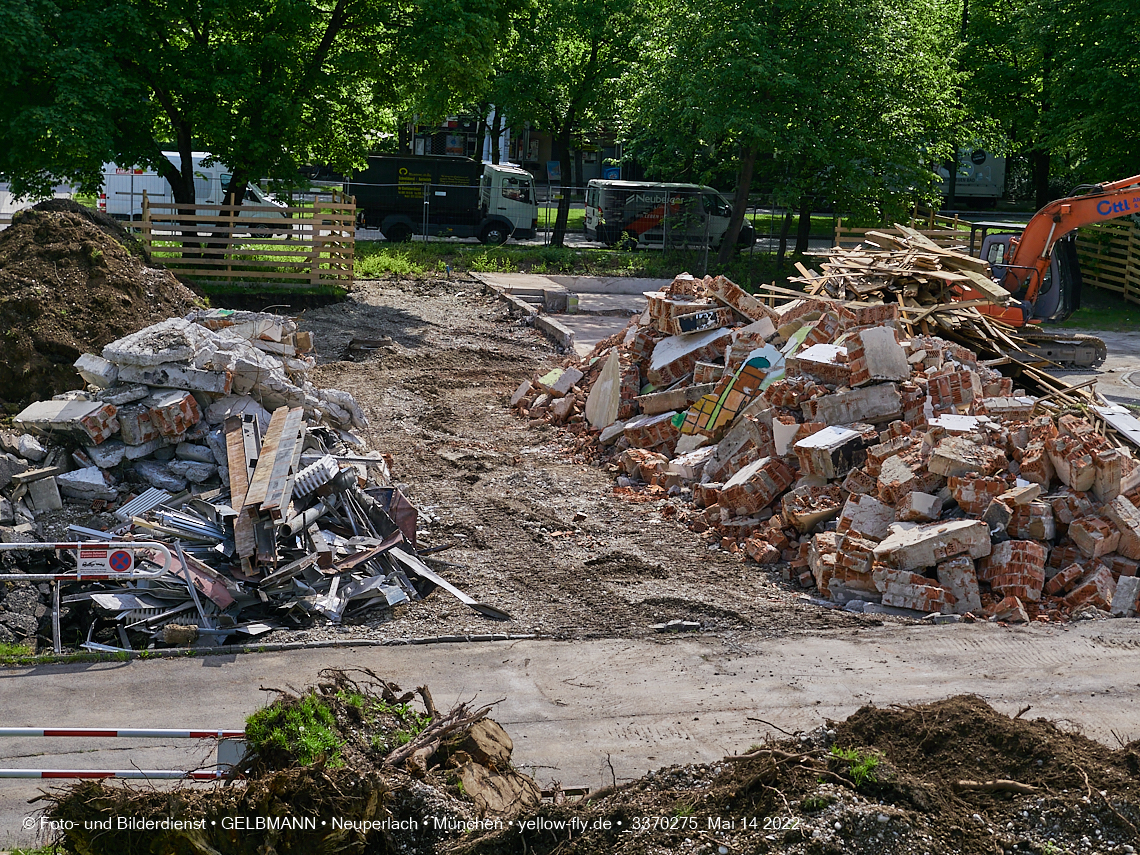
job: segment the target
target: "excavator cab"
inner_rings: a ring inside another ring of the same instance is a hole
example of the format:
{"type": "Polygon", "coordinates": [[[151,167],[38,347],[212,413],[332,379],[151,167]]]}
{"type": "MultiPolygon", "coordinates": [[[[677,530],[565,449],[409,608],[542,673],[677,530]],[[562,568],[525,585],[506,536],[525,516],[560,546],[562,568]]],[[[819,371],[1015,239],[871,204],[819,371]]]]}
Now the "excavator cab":
{"type": "MultiPolygon", "coordinates": [[[[1054,244],[1051,262],[1032,306],[1024,301],[1025,290],[1015,293],[1014,297],[1022,301],[1027,314],[1026,323],[1037,322],[1063,322],[1079,308],[1082,279],[1076,252],[1075,233],[1064,236],[1054,244]]],[[[983,233],[979,256],[990,263],[994,277],[999,282],[1004,281],[1010,266],[1008,262],[1014,254],[1012,240],[1019,237],[1019,233],[983,233]]],[[[1029,282],[1037,275],[1035,269],[1030,268],[1029,282]]]]}

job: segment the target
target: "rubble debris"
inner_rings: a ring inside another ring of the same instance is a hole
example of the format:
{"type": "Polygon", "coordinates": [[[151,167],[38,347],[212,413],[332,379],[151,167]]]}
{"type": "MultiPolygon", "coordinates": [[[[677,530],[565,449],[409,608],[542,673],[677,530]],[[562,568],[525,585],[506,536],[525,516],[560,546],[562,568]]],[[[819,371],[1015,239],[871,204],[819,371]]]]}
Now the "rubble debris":
{"type": "MultiPolygon", "coordinates": [[[[293,319],[271,314],[215,309],[169,319],[107,344],[101,357],[90,353],[77,361],[93,381],[87,388],[28,405],[12,421],[17,433],[0,433],[0,490],[0,538],[11,543],[37,539],[42,521],[68,503],[113,514],[106,529],[72,526],[81,540],[160,540],[178,557],[168,573],[140,587],[131,581],[63,582],[58,612],[41,591],[32,610],[15,622],[24,639],[80,638],[89,649],[137,649],[175,643],[215,646],[317,621],[336,623],[419,599],[442,587],[482,614],[505,621],[511,617],[493,605],[478,602],[439,576],[416,553],[416,509],[392,482],[384,455],[367,451],[352,430],[367,427],[363,411],[347,393],[315,387],[307,378],[316,363],[311,335],[301,333],[293,319]]],[[[28,571],[36,563],[4,560],[4,570],[28,571]]],[[[572,382],[580,373],[566,370],[553,383],[572,382]]],[[[569,386],[562,400],[577,399],[569,386]]]]}
{"type": "MultiPolygon", "coordinates": [[[[680,275],[665,289],[647,294],[650,309],[580,362],[572,357],[548,379],[525,380],[510,405],[531,423],[563,424],[622,477],[619,488],[691,499],[677,516],[713,546],[778,570],[786,578],[840,605],[856,600],[887,613],[965,615],[996,620],[1061,620],[1088,606],[1122,615],[1135,612],[1132,583],[1140,550],[1140,473],[1129,425],[1114,411],[1082,406],[1097,401],[1089,383],[1072,389],[1036,370],[1029,358],[982,360],[965,331],[991,328],[973,304],[951,303],[952,290],[985,262],[918,244],[883,250],[832,250],[823,273],[808,277],[811,294],[770,287],[766,304],[724,280],[680,275]],[[532,394],[576,367],[574,387],[598,418],[576,419],[532,394]],[[701,315],[700,331],[678,332],[677,322],[701,315]],[[1014,378],[998,372],[1007,365],[1018,371],[1014,378]]],[[[1016,332],[1011,330],[1000,339],[1016,352],[1016,332]]]]}

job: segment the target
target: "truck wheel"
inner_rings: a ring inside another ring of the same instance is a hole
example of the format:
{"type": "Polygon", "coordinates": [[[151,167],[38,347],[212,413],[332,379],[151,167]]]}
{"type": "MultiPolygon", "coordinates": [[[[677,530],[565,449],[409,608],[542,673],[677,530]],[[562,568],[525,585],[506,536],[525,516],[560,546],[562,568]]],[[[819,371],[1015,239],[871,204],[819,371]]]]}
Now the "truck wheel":
{"type": "Polygon", "coordinates": [[[409,241],[412,236],[412,230],[407,224],[401,223],[395,223],[383,232],[386,238],[389,242],[401,243],[409,241]]]}
{"type": "Polygon", "coordinates": [[[508,229],[502,224],[496,223],[492,223],[485,227],[480,236],[480,241],[484,244],[489,245],[500,246],[506,242],[510,233],[508,229]]]}
{"type": "Polygon", "coordinates": [[[621,248],[630,251],[637,251],[639,242],[637,235],[630,231],[623,235],[620,242],[621,248]]]}

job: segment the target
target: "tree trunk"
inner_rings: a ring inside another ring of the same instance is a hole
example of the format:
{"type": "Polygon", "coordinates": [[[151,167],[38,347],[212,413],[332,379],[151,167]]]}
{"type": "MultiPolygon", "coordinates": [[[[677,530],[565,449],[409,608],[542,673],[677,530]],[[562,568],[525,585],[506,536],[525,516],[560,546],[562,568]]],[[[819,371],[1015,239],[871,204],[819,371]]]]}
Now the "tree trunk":
{"type": "Polygon", "coordinates": [[[568,120],[559,136],[560,175],[561,193],[556,219],[551,241],[551,245],[560,247],[564,246],[564,240],[567,228],[570,205],[570,185],[569,180],[571,169],[571,158],[569,145],[571,136],[572,120],[568,120]]]}
{"type": "Polygon", "coordinates": [[[789,207],[786,211],[781,224],[778,247],[777,260],[777,269],[782,269],[784,263],[787,247],[787,241],[794,218],[794,213],[789,207]]]}
{"type": "Polygon", "coordinates": [[[759,147],[753,144],[741,150],[737,182],[733,200],[733,207],[728,229],[722,239],[716,261],[718,266],[723,266],[729,263],[735,251],[739,235],[745,216],[754,167],[759,147]]]}
{"type": "Polygon", "coordinates": [[[496,107],[491,126],[490,138],[491,150],[491,163],[497,166],[500,162],[500,139],[502,132],[502,118],[498,107],[496,107]]]}
{"type": "Polygon", "coordinates": [[[803,254],[808,250],[811,227],[811,223],[810,216],[812,208],[812,199],[806,196],[801,199],[797,229],[796,244],[794,252],[797,254],[803,254]]]}
{"type": "Polygon", "coordinates": [[[487,115],[491,106],[487,103],[482,103],[477,106],[480,111],[480,117],[477,125],[475,159],[478,163],[483,161],[484,151],[485,142],[488,130],[487,115]]]}
{"type": "Polygon", "coordinates": [[[1051,201],[1049,188],[1050,154],[1049,150],[1035,149],[1030,152],[1030,157],[1036,209],[1040,210],[1051,201]]]}

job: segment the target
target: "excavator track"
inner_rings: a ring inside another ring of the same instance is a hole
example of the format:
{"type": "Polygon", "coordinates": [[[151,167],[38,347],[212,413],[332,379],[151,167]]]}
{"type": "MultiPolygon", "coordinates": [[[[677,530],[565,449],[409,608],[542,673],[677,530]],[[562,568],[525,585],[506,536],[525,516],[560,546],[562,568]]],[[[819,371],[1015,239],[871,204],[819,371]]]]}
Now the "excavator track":
{"type": "Polygon", "coordinates": [[[1090,335],[1054,332],[1031,328],[1023,328],[1018,331],[1018,336],[1027,344],[1030,351],[1039,356],[1066,367],[1077,369],[1094,369],[1102,365],[1107,357],[1107,346],[1101,339],[1090,335]]]}

